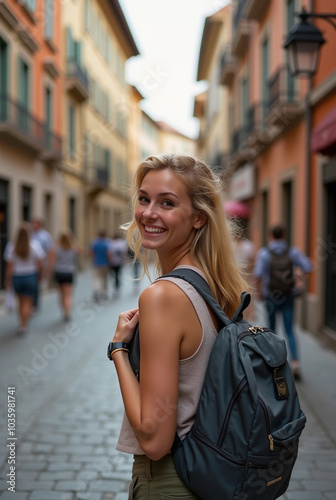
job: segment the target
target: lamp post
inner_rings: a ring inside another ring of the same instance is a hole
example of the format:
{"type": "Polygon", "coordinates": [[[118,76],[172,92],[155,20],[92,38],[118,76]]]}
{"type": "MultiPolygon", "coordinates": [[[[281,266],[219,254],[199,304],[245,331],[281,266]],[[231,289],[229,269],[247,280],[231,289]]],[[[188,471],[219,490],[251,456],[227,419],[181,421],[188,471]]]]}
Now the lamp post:
{"type": "Polygon", "coordinates": [[[336,22],[332,21],[336,18],[336,14],[327,14],[308,12],[303,7],[300,13],[295,13],[296,16],[300,18],[300,23],[296,24],[290,31],[284,44],[284,48],[288,51],[289,61],[289,65],[291,73],[296,76],[312,76],[316,73],[319,57],[320,46],[326,42],[321,32],[316,26],[308,22],[308,19],[313,18],[323,19],[328,22],[336,29],[336,22]]]}
{"type": "MultiPolygon", "coordinates": [[[[284,47],[288,52],[289,69],[294,76],[303,76],[308,78],[308,90],[305,99],[306,142],[306,221],[307,221],[305,246],[306,254],[309,255],[310,232],[310,220],[311,176],[312,165],[311,156],[311,134],[312,116],[310,102],[310,95],[312,87],[312,78],[315,74],[318,67],[320,48],[326,42],[320,30],[307,20],[317,18],[326,20],[336,31],[336,23],[332,20],[336,18],[336,14],[319,13],[309,12],[303,7],[300,13],[295,13],[296,16],[300,18],[300,22],[293,26],[288,35],[284,44],[284,47]]],[[[303,311],[303,320],[306,316],[305,311],[306,304],[304,304],[303,311]]]]}

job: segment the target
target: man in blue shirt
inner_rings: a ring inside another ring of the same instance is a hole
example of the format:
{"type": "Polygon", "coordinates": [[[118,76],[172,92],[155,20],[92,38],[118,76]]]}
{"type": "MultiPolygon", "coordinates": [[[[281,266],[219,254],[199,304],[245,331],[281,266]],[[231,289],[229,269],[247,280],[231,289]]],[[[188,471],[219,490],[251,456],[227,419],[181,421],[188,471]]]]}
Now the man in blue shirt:
{"type": "MultiPolygon", "coordinates": [[[[285,233],[284,228],[280,225],[276,225],[270,229],[271,240],[268,246],[261,248],[257,255],[254,271],[254,275],[257,279],[257,283],[259,299],[265,301],[266,310],[268,315],[269,325],[272,330],[275,330],[276,313],[281,312],[283,317],[284,325],[291,355],[291,365],[294,376],[298,379],[300,378],[299,361],[299,357],[293,329],[294,313],[294,298],[300,293],[295,284],[288,294],[275,294],[270,289],[270,271],[272,254],[282,255],[288,251],[288,255],[292,263],[294,276],[297,269],[301,270],[302,273],[308,273],[312,271],[313,267],[312,262],[296,247],[288,247],[285,237],[285,233]]],[[[286,280],[286,275],[283,279],[286,280]]]]}
{"type": "Polygon", "coordinates": [[[94,300],[98,302],[102,296],[106,296],[108,284],[109,255],[109,241],[106,237],[106,234],[104,230],[100,230],[98,234],[96,239],[91,243],[91,250],[92,262],[94,270],[93,285],[94,296],[94,300]]]}

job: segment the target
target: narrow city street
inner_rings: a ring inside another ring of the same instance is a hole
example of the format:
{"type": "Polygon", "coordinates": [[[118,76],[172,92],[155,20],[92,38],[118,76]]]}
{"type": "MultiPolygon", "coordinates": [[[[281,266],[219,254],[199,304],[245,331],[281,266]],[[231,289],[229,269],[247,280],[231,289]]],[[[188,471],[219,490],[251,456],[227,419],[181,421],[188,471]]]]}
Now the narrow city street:
{"type": "MultiPolygon", "coordinates": [[[[0,312],[0,347],[1,351],[0,380],[0,412],[1,420],[0,451],[0,500],[126,500],[131,467],[132,457],[115,451],[115,446],[122,416],[122,404],[114,367],[106,355],[107,342],[111,340],[120,311],[136,307],[139,292],[149,283],[146,278],[136,287],[131,280],[131,269],[126,267],[123,274],[123,282],[119,297],[112,294],[103,304],[97,305],[91,299],[91,272],[80,273],[75,288],[75,304],[71,323],[63,324],[56,291],[50,291],[44,295],[41,311],[32,318],[29,332],[23,337],[17,335],[17,319],[14,313],[0,312]],[[8,408],[16,408],[12,419],[8,422],[8,408]],[[9,437],[8,429],[14,433],[9,437]]],[[[298,385],[302,406],[308,418],[308,424],[302,436],[299,457],[295,466],[290,487],[283,500],[334,500],[336,496],[336,354],[323,347],[309,333],[300,331],[299,338],[303,369],[302,381],[298,385]]]]}

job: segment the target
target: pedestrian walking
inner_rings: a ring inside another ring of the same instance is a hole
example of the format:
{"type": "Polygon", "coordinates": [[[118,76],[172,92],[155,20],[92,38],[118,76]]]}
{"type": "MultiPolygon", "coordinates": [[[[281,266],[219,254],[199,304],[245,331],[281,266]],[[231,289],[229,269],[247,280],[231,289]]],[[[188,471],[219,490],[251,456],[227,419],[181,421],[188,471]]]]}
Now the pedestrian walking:
{"type": "Polygon", "coordinates": [[[35,218],[32,222],[32,229],[31,236],[32,240],[37,241],[43,249],[45,256],[43,260],[43,266],[41,278],[38,283],[38,284],[34,298],[34,302],[33,304],[35,311],[38,311],[40,304],[40,290],[44,280],[48,280],[51,275],[54,256],[53,253],[53,240],[51,235],[44,227],[44,223],[42,219],[35,218]]]}
{"type": "Polygon", "coordinates": [[[64,321],[66,322],[70,321],[70,317],[72,306],[73,285],[77,268],[77,259],[79,251],[79,247],[75,242],[72,232],[69,230],[65,230],[60,233],[55,251],[54,278],[59,287],[60,299],[60,303],[63,313],[64,321]]]}
{"type": "Polygon", "coordinates": [[[98,233],[96,238],[92,241],[91,246],[91,253],[93,268],[93,296],[94,300],[98,302],[104,297],[106,297],[108,285],[109,257],[109,241],[106,235],[105,229],[98,232],[98,233]]]}
{"type": "Polygon", "coordinates": [[[291,357],[291,365],[294,376],[299,380],[300,374],[299,354],[293,326],[295,298],[301,293],[295,281],[295,275],[297,270],[301,270],[301,279],[303,274],[310,273],[313,268],[312,262],[297,247],[289,247],[285,239],[285,228],[281,225],[275,225],[269,230],[270,241],[268,245],[260,249],[257,255],[254,271],[254,274],[257,280],[257,287],[259,299],[265,303],[270,328],[275,332],[276,316],[278,312],[282,314],[284,326],[288,341],[291,357]]]}
{"type": "Polygon", "coordinates": [[[114,281],[114,290],[118,293],[120,288],[121,282],[121,278],[122,270],[125,260],[127,256],[127,252],[128,246],[126,240],[116,233],[111,237],[109,244],[109,266],[112,277],[114,281]]]}
{"type": "Polygon", "coordinates": [[[4,259],[6,262],[5,285],[6,289],[13,288],[18,300],[18,312],[20,324],[18,332],[22,334],[26,333],[29,319],[31,315],[33,302],[40,277],[41,277],[43,268],[43,261],[45,254],[41,246],[36,240],[32,240],[30,236],[31,230],[31,225],[24,221],[17,230],[14,242],[9,242],[6,246],[4,254],[4,259]]]}
{"type": "MultiPolygon", "coordinates": [[[[170,451],[173,444],[176,430],[181,440],[192,427],[209,357],[219,329],[218,321],[199,293],[182,279],[168,277],[157,280],[140,294],[139,307],[120,314],[110,351],[118,376],[125,409],[124,418],[117,445],[117,450],[134,455],[133,475],[129,490],[129,499],[185,498],[197,499],[177,474],[170,451]],[[140,327],[141,359],[139,382],[133,372],[129,361],[128,350],[138,322],[140,327]]],[[[128,242],[136,257],[140,259],[147,274],[149,269],[149,250],[157,256],[157,268],[159,275],[180,267],[193,269],[206,279],[214,295],[230,318],[240,303],[240,296],[246,285],[237,266],[229,230],[223,213],[219,182],[207,165],[200,160],[184,155],[165,155],[148,157],[136,171],[133,204],[133,217],[127,229],[128,242]]]]}

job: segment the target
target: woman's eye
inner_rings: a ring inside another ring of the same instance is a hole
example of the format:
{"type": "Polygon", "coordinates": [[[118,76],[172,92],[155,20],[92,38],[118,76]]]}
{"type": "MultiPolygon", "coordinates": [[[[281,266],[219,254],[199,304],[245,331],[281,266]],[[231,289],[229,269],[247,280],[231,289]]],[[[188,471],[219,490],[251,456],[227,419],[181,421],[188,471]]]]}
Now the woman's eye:
{"type": "Polygon", "coordinates": [[[142,195],[140,197],[139,195],[138,201],[141,203],[148,203],[149,201],[147,197],[142,195]]]}
{"type": "Polygon", "coordinates": [[[174,205],[174,203],[170,200],[164,200],[162,203],[163,206],[166,207],[173,207],[174,205]]]}

